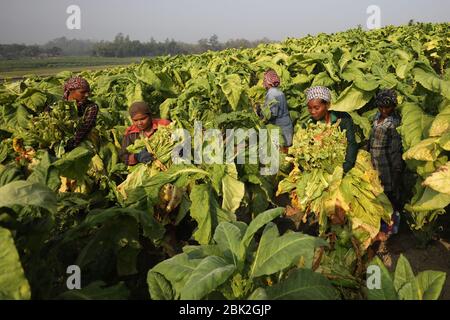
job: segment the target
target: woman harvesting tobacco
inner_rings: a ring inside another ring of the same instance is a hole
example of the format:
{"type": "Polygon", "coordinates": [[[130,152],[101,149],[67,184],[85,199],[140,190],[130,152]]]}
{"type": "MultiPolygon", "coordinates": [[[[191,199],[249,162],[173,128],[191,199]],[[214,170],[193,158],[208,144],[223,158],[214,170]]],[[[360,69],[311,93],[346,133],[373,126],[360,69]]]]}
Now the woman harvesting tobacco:
{"type": "Polygon", "coordinates": [[[331,93],[328,88],[320,86],[312,87],[306,90],[307,103],[307,107],[312,119],[311,120],[315,123],[319,121],[328,124],[334,124],[339,120],[339,126],[342,131],[345,131],[347,142],[345,161],[343,165],[344,173],[347,173],[355,164],[358,150],[358,146],[356,142],[354,126],[352,119],[347,113],[331,111],[329,110],[331,99],[331,93]]]}
{"type": "Polygon", "coordinates": [[[292,146],[293,134],[293,125],[291,120],[285,95],[279,88],[280,83],[280,79],[277,73],[273,70],[269,69],[264,74],[263,86],[267,90],[263,110],[261,110],[258,106],[256,111],[260,118],[266,118],[270,124],[276,125],[280,127],[283,140],[281,150],[286,153],[288,147],[292,146]]]}
{"type": "Polygon", "coordinates": [[[78,116],[83,118],[77,128],[74,138],[69,140],[66,147],[66,151],[70,151],[79,145],[89,134],[96,124],[96,121],[99,108],[95,103],[91,102],[88,98],[91,92],[89,84],[84,78],[78,76],[70,79],[64,84],[64,90],[63,99],[67,101],[75,101],[77,105],[78,116]]]}

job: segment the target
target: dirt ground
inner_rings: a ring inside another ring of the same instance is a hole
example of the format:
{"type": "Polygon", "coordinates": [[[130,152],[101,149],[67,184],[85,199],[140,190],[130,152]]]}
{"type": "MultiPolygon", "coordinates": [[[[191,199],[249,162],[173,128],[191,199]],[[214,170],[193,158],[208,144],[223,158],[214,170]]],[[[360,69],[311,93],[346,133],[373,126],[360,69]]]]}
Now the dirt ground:
{"type": "Polygon", "coordinates": [[[424,247],[420,243],[410,230],[406,224],[402,222],[400,231],[397,235],[393,235],[387,242],[387,247],[392,259],[392,264],[390,271],[394,271],[398,257],[402,254],[407,258],[411,265],[415,274],[427,270],[443,271],[447,273],[446,281],[440,296],[440,300],[450,300],[450,225],[450,217],[447,216],[439,222],[445,232],[439,233],[439,239],[433,240],[424,247]]]}

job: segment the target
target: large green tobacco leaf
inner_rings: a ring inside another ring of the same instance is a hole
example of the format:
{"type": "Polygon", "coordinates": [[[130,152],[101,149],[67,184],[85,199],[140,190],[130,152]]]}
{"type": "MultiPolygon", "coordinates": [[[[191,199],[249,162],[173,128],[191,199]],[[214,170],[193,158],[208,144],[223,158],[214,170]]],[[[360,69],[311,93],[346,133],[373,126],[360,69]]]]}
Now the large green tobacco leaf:
{"type": "Polygon", "coordinates": [[[82,180],[88,170],[89,164],[94,154],[90,148],[85,145],[81,145],[68,153],[64,154],[62,158],[57,160],[53,163],[54,167],[59,170],[61,175],[71,179],[82,180]]]}
{"type": "Polygon", "coordinates": [[[407,204],[405,208],[409,211],[429,211],[441,209],[446,207],[450,202],[450,195],[443,193],[438,192],[428,187],[420,187],[419,192],[415,195],[411,201],[411,204],[407,204]]]}
{"type": "Polygon", "coordinates": [[[248,247],[255,233],[262,227],[277,217],[281,216],[284,211],[284,208],[274,208],[276,209],[271,209],[259,214],[252,220],[247,229],[245,233],[241,242],[241,256],[244,256],[245,251],[248,247]]]}
{"type": "Polygon", "coordinates": [[[394,285],[400,299],[405,300],[437,300],[439,297],[445,282],[446,274],[443,272],[427,270],[422,272],[415,276],[407,259],[401,254],[398,260],[394,276],[394,285]]]}
{"type": "Polygon", "coordinates": [[[58,170],[55,168],[53,166],[48,152],[42,150],[37,153],[36,158],[40,158],[39,163],[33,168],[33,172],[28,176],[27,181],[32,182],[40,183],[48,186],[51,190],[56,191],[59,187],[61,183],[58,170]]]}
{"type": "Polygon", "coordinates": [[[209,184],[203,184],[201,185],[195,185],[192,189],[190,196],[190,200],[192,201],[191,209],[191,217],[197,221],[198,227],[193,235],[195,240],[196,240],[201,244],[207,244],[211,241],[214,230],[220,221],[231,221],[233,220],[228,213],[221,209],[219,205],[215,194],[212,188],[209,184]]]}
{"type": "Polygon", "coordinates": [[[334,84],[334,80],[330,78],[327,72],[321,72],[315,76],[311,86],[327,86],[325,87],[331,86],[334,84]]]}
{"type": "Polygon", "coordinates": [[[235,74],[225,75],[222,79],[221,77],[219,84],[232,108],[235,112],[238,108],[239,102],[243,89],[239,75],[235,74]]]}
{"type": "Polygon", "coordinates": [[[143,100],[143,92],[141,83],[137,83],[131,82],[126,88],[125,92],[127,99],[127,104],[130,105],[134,102],[143,100]]]}
{"type": "Polygon", "coordinates": [[[416,277],[419,289],[419,298],[422,300],[437,300],[440,295],[446,280],[446,272],[432,271],[427,270],[418,274],[416,277]]]}
{"type": "Polygon", "coordinates": [[[148,64],[141,64],[135,71],[134,73],[137,79],[157,89],[159,89],[161,85],[161,81],[155,73],[153,72],[148,64]]]}
{"type": "Polygon", "coordinates": [[[394,61],[394,66],[396,71],[396,75],[401,79],[405,79],[406,77],[414,66],[414,61],[412,61],[412,58],[409,52],[406,51],[401,49],[397,49],[393,51],[396,56],[396,58],[394,61]]]}
{"type": "Polygon", "coordinates": [[[128,174],[126,180],[121,183],[117,188],[118,192],[124,198],[122,199],[127,199],[130,193],[134,191],[139,187],[146,185],[151,179],[150,174],[150,169],[146,164],[139,163],[134,167],[132,172],[128,174]]]}
{"type": "Polygon", "coordinates": [[[214,290],[222,284],[232,275],[236,268],[233,264],[230,264],[222,258],[214,256],[209,256],[202,260],[191,274],[184,287],[180,292],[180,298],[183,300],[197,300],[201,299],[206,295],[214,290]]]}
{"type": "Polygon", "coordinates": [[[148,272],[156,272],[161,274],[171,283],[174,290],[176,294],[176,298],[179,298],[180,292],[185,286],[186,283],[195,269],[203,259],[190,259],[188,254],[182,253],[170,258],[163,261],[158,264],[152,269],[148,272]]]}
{"type": "Polygon", "coordinates": [[[29,284],[24,274],[18,253],[17,251],[10,231],[4,228],[0,227],[0,300],[21,300],[30,299],[31,295],[31,292],[29,284]]]}
{"type": "Polygon", "coordinates": [[[47,96],[43,93],[40,90],[36,89],[27,88],[24,93],[19,96],[18,99],[19,102],[35,112],[40,112],[44,106],[47,100],[47,96]]]}
{"type": "Polygon", "coordinates": [[[450,105],[449,105],[440,112],[435,118],[431,125],[430,132],[430,136],[432,137],[441,136],[445,134],[446,133],[450,132],[450,105]]]}
{"type": "Polygon", "coordinates": [[[430,138],[423,140],[412,147],[403,154],[403,159],[406,160],[433,161],[437,161],[436,160],[442,151],[438,143],[438,138],[430,138]]]}
{"type": "Polygon", "coordinates": [[[56,194],[46,186],[39,183],[35,183],[21,180],[19,180],[0,187],[0,207],[11,207],[16,205],[21,206],[34,206],[46,209],[51,212],[56,212],[56,194]]]}
{"type": "Polygon", "coordinates": [[[0,187],[4,186],[14,181],[20,180],[24,180],[25,179],[24,174],[20,168],[14,163],[10,163],[4,166],[0,164],[0,187]]]}
{"type": "Polygon", "coordinates": [[[231,223],[225,222],[221,222],[218,226],[215,231],[214,237],[214,241],[216,242],[224,256],[230,261],[232,261],[236,267],[240,266],[243,262],[239,256],[239,252],[240,242],[243,235],[243,231],[237,226],[231,223]]]}
{"type": "Polygon", "coordinates": [[[446,98],[450,100],[450,81],[441,79],[436,75],[430,72],[425,71],[421,68],[413,68],[412,72],[416,81],[420,83],[424,87],[429,90],[440,94],[446,98]]]}
{"type": "MultiPolygon", "coordinates": [[[[379,268],[381,277],[380,281],[380,285],[381,285],[380,289],[375,288],[367,289],[367,296],[369,300],[398,300],[398,296],[394,287],[394,283],[391,275],[381,260],[377,257],[375,257],[370,264],[372,266],[376,266],[379,268]]],[[[377,273],[372,275],[377,276],[377,273]]]]}
{"type": "Polygon", "coordinates": [[[233,177],[226,173],[222,180],[222,188],[223,198],[222,207],[225,211],[233,213],[238,209],[243,198],[245,193],[245,184],[237,179],[233,177]]]}
{"type": "Polygon", "coordinates": [[[329,110],[349,112],[354,111],[359,109],[365,105],[369,102],[372,96],[371,92],[365,91],[360,89],[353,85],[344,90],[340,95],[335,103],[333,103],[329,110]]]}
{"type": "Polygon", "coordinates": [[[58,296],[59,299],[70,300],[125,300],[129,298],[130,293],[127,287],[123,282],[119,282],[118,284],[107,287],[103,281],[94,281],[87,286],[78,290],[70,290],[65,292],[58,296]]]}
{"type": "Polygon", "coordinates": [[[149,271],[147,277],[147,283],[149,287],[150,295],[152,300],[174,300],[174,295],[171,284],[167,280],[164,276],[156,272],[149,271]]]}
{"type": "Polygon", "coordinates": [[[286,279],[275,285],[266,289],[267,297],[272,300],[335,300],[339,299],[339,295],[337,291],[326,277],[309,269],[297,269],[290,274],[286,279]]]}
{"type": "Polygon", "coordinates": [[[369,92],[376,90],[379,86],[378,82],[376,77],[370,74],[366,74],[361,76],[354,79],[354,83],[356,87],[364,91],[369,92]]]}
{"type": "MultiPolygon", "coordinates": [[[[277,228],[273,223],[269,223],[265,229],[257,251],[255,255],[253,264],[250,273],[251,277],[257,277],[263,275],[269,275],[282,270],[298,262],[301,256],[306,260],[311,260],[315,249],[320,246],[327,246],[327,242],[321,239],[298,233],[287,233],[280,237],[277,228]]],[[[312,261],[307,261],[307,265],[312,261]]]]}
{"type": "Polygon", "coordinates": [[[16,132],[19,128],[28,128],[29,118],[30,112],[24,106],[15,104],[11,105],[0,106],[0,129],[8,132],[12,133],[16,132]]]}
{"type": "Polygon", "coordinates": [[[401,106],[402,125],[397,129],[402,136],[403,146],[404,150],[407,150],[412,147],[419,143],[423,139],[428,137],[428,132],[434,118],[423,111],[418,105],[411,103],[407,103],[401,106]]]}
{"type": "Polygon", "coordinates": [[[445,151],[450,151],[450,132],[443,135],[443,136],[439,138],[439,143],[442,149],[447,150],[445,151]]]}
{"type": "Polygon", "coordinates": [[[450,196],[450,162],[447,162],[446,164],[440,167],[437,171],[433,173],[428,177],[427,177],[423,183],[423,185],[441,193],[444,193],[450,196]]]}
{"type": "Polygon", "coordinates": [[[394,277],[394,286],[401,300],[419,300],[419,290],[418,285],[411,267],[407,259],[401,254],[397,262],[394,277]]]}

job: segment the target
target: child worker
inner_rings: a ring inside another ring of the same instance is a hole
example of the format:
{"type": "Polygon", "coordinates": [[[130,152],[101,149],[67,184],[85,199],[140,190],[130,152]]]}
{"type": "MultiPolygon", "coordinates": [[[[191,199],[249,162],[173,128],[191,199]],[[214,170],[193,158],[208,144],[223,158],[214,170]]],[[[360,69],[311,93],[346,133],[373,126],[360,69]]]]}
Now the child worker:
{"type": "Polygon", "coordinates": [[[372,125],[372,130],[370,135],[368,148],[371,155],[373,167],[377,170],[386,195],[392,204],[394,210],[393,221],[393,225],[388,226],[382,221],[382,230],[387,236],[397,233],[399,222],[399,213],[401,210],[400,197],[403,166],[402,154],[403,150],[401,137],[396,129],[400,125],[401,119],[399,115],[396,111],[397,101],[397,96],[395,91],[390,89],[382,89],[375,96],[374,103],[378,110],[374,118],[372,125]]]}
{"type": "Polygon", "coordinates": [[[166,126],[170,124],[170,121],[165,119],[152,119],[150,109],[147,103],[139,101],[132,104],[129,109],[129,113],[132,121],[132,125],[126,129],[122,142],[121,153],[121,158],[124,163],[129,166],[133,166],[139,163],[148,163],[154,160],[152,156],[145,148],[137,154],[132,154],[127,151],[127,147],[133,143],[142,136],[149,138],[154,134],[159,126],[166,126]]]}

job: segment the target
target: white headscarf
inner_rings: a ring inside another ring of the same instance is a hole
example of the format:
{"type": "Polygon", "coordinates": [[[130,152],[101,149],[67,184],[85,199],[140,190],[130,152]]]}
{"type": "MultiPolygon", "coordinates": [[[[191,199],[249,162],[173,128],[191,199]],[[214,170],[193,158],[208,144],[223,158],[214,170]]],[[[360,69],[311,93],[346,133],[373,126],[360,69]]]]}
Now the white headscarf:
{"type": "Polygon", "coordinates": [[[331,93],[329,89],[325,87],[321,86],[316,86],[308,89],[306,91],[307,102],[308,102],[313,99],[322,99],[328,102],[332,101],[331,100],[331,93]]]}

